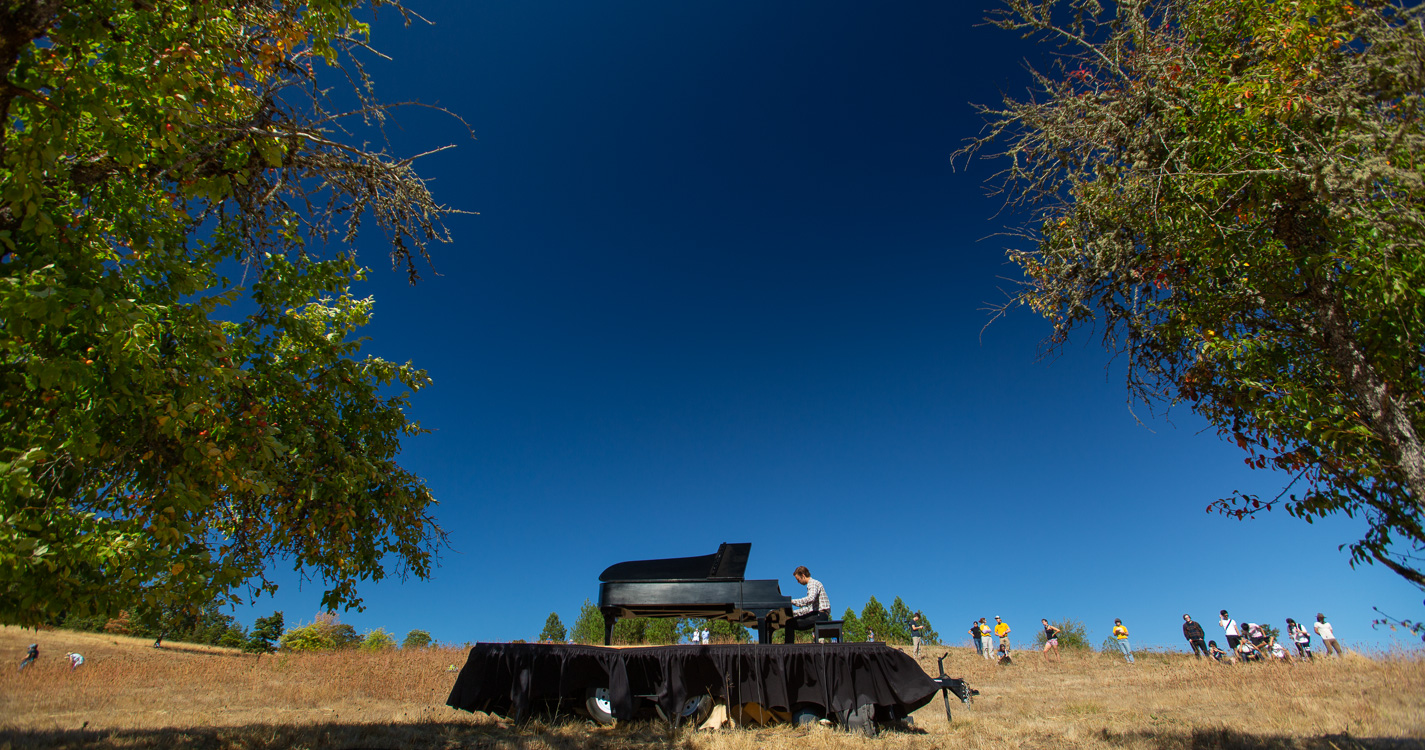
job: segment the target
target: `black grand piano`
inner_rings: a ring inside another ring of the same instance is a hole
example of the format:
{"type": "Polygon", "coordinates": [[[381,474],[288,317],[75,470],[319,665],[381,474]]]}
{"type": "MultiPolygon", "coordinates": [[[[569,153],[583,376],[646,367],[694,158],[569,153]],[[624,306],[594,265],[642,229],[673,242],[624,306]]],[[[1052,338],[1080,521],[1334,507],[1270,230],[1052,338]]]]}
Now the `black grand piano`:
{"type": "Polygon", "coordinates": [[[600,576],[599,606],[605,619],[605,646],[610,644],[615,623],[619,617],[660,617],[722,619],[756,626],[759,643],[771,643],[771,633],[792,617],[793,607],[790,597],[782,595],[777,580],[743,580],[751,543],[723,543],[715,554],[693,557],[624,562],[609,566],[600,576]]]}

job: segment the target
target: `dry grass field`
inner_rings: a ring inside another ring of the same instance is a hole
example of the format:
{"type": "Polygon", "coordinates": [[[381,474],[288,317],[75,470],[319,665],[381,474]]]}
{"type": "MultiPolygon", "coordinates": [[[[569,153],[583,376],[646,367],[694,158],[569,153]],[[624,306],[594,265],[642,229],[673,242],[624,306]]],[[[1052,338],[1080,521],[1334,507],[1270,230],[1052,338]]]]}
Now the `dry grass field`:
{"type": "MultiPolygon", "coordinates": [[[[152,648],[148,640],[62,631],[40,632],[0,627],[0,750],[31,748],[504,748],[523,750],[643,749],[730,750],[970,748],[1152,748],[1272,750],[1341,750],[1425,748],[1425,660],[1419,653],[1285,665],[1218,666],[1179,655],[1141,655],[1134,666],[1098,653],[1067,656],[1061,663],[1046,664],[1036,652],[1020,652],[1010,668],[987,663],[966,649],[953,649],[946,668],[982,692],[973,705],[955,707],[954,723],[947,723],[939,700],[915,713],[915,730],[888,732],[870,739],[826,729],[775,728],[671,733],[661,725],[641,722],[604,730],[582,722],[513,724],[493,717],[456,712],[443,704],[465,652],[439,649],[407,652],[253,656],[207,647],[152,648]],[[29,643],[40,642],[42,660],[22,673],[16,669],[29,643]],[[62,658],[70,650],[83,652],[88,662],[72,673],[62,658]]],[[[934,673],[934,660],[926,654],[920,663],[934,673]]]]}

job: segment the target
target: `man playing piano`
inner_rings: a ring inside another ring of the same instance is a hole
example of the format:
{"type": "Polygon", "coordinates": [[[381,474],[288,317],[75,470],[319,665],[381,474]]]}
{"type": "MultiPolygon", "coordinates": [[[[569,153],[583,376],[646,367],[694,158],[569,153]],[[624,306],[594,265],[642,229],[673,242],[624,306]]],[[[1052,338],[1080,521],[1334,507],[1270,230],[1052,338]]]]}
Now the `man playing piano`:
{"type": "Polygon", "coordinates": [[[786,622],[784,642],[793,644],[796,630],[812,630],[816,623],[831,620],[829,599],[822,583],[810,577],[808,567],[800,566],[794,570],[794,576],[798,583],[807,586],[807,596],[793,599],[792,603],[795,607],[793,617],[786,622]]]}

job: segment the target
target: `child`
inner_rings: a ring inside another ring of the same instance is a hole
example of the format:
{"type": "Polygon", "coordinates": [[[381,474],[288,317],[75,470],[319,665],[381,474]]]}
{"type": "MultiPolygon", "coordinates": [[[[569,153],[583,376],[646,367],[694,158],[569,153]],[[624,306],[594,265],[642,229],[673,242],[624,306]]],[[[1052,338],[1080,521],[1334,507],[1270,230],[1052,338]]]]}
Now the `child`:
{"type": "Polygon", "coordinates": [[[37,660],[39,653],[37,644],[30,644],[26,657],[19,666],[19,670],[23,670],[37,660]]]}

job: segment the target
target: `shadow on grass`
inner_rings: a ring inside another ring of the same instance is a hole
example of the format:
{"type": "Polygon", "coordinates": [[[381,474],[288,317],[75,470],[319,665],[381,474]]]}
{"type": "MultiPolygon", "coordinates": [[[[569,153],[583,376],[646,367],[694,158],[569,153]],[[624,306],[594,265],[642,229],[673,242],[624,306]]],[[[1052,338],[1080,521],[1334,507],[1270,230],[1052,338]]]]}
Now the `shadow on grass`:
{"type": "Polygon", "coordinates": [[[536,721],[517,725],[432,722],[385,724],[330,723],[326,724],[259,724],[229,727],[93,730],[17,730],[0,727],[0,750],[47,750],[53,748],[92,750],[141,750],[165,748],[192,748],[202,750],[250,750],[258,748],[306,748],[366,750],[429,748],[504,750],[652,750],[686,745],[664,725],[645,721],[608,729],[572,721],[550,724],[536,721]]]}
{"type": "Polygon", "coordinates": [[[1193,730],[1189,732],[1158,731],[1118,732],[1103,730],[1100,738],[1106,745],[1138,748],[1151,747],[1166,750],[1425,750],[1425,740],[1402,738],[1374,738],[1356,737],[1346,734],[1315,737],[1294,737],[1264,734],[1252,734],[1224,728],[1193,730]]]}

